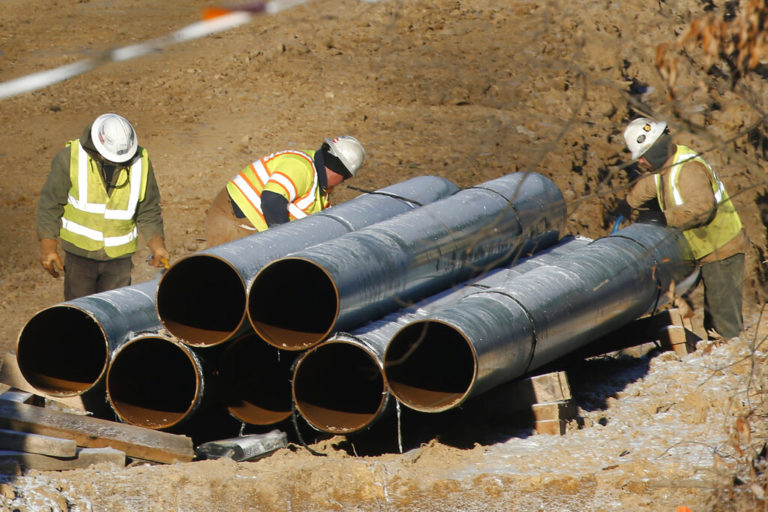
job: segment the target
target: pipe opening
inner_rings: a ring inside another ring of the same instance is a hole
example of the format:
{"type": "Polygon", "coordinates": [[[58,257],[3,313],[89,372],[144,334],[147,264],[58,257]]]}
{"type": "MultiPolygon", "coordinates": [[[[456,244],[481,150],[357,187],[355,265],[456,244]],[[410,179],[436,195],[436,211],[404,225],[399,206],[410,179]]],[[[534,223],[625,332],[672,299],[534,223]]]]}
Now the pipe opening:
{"type": "Polygon", "coordinates": [[[231,266],[221,259],[205,255],[196,255],[178,261],[163,275],[158,286],[156,301],[157,313],[163,325],[174,337],[191,346],[213,346],[228,340],[239,328],[245,317],[246,300],[245,295],[245,286],[238,272],[231,266]]]}
{"type": "Polygon", "coordinates": [[[191,356],[179,345],[166,339],[148,336],[134,340],[125,345],[115,354],[107,375],[107,393],[110,404],[117,415],[127,423],[153,429],[160,429],[173,426],[187,418],[196,407],[200,395],[201,377],[200,372],[191,356]]]}
{"type": "Polygon", "coordinates": [[[37,389],[45,393],[56,396],[72,396],[81,394],[95,385],[105,372],[108,361],[108,342],[100,324],[92,317],[83,311],[73,307],[64,305],[51,307],[36,314],[23,328],[19,336],[17,347],[17,359],[21,373],[28,382],[37,389]]]}
{"type": "Polygon", "coordinates": [[[250,334],[231,341],[222,355],[217,370],[222,400],[231,416],[245,423],[255,425],[273,425],[290,417],[292,413],[291,390],[291,368],[297,354],[278,350],[267,344],[256,335],[250,334]]]}
{"type": "Polygon", "coordinates": [[[412,323],[399,331],[393,338],[387,348],[384,359],[384,367],[385,377],[392,394],[405,405],[421,412],[438,412],[449,409],[459,403],[468,392],[475,377],[475,359],[469,343],[458,331],[443,323],[425,320],[412,323]]]}
{"type": "Polygon", "coordinates": [[[320,346],[303,356],[299,362],[294,373],[293,390],[296,408],[311,425],[321,431],[337,434],[345,434],[363,429],[373,421],[386,402],[386,390],[381,369],[375,360],[365,351],[354,345],[346,343],[329,343],[320,346]]]}
{"type": "Polygon", "coordinates": [[[292,351],[297,351],[307,349],[323,341],[333,327],[339,311],[339,302],[334,284],[324,269],[312,262],[296,258],[285,258],[271,263],[259,272],[251,286],[248,297],[248,313],[251,324],[256,332],[263,340],[277,348],[292,351]],[[296,311],[301,311],[302,315],[297,315],[296,311]]]}

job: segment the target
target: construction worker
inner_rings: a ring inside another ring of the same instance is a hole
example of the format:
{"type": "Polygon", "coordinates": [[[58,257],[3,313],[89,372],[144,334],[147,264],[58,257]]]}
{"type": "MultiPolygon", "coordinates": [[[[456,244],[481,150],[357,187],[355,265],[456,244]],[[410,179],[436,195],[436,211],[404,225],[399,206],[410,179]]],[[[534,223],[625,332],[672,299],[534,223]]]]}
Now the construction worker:
{"type": "Polygon", "coordinates": [[[225,185],[214,199],[207,213],[206,226],[208,247],[226,243],[289,221],[302,218],[322,210],[330,206],[330,194],[333,188],[345,180],[356,176],[365,159],[365,150],[357,138],[347,135],[325,140],[319,150],[285,150],[262,157],[250,164],[225,185]]]}
{"type": "Polygon", "coordinates": [[[700,278],[704,288],[704,326],[710,339],[736,337],[743,328],[742,303],[743,269],[748,239],[739,216],[722,181],[712,167],[698,154],[688,147],[675,143],[664,122],[642,117],[632,121],[625,127],[624,138],[641,175],[626,197],[627,204],[634,209],[640,208],[649,201],[655,202],[663,213],[667,225],[681,229],[700,268],[700,278]]]}
{"type": "Polygon", "coordinates": [[[64,294],[67,300],[131,284],[132,254],[137,250],[139,233],[153,253],[150,264],[156,267],[167,267],[170,256],[165,246],[159,191],[146,148],[139,146],[134,128],[124,117],[111,113],[100,116],[85,128],[80,139],[71,140],[53,159],[50,172],[38,202],[37,226],[42,266],[56,279],[60,270],[65,271],[64,294]],[[65,256],[63,263],[58,251],[58,238],[65,256]]]}

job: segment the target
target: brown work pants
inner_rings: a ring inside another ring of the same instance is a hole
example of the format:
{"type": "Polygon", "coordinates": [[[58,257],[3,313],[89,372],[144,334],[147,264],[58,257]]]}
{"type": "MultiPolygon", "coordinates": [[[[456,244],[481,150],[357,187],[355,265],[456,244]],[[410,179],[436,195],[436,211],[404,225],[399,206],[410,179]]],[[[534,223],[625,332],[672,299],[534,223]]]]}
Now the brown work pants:
{"type": "Polygon", "coordinates": [[[740,253],[720,261],[704,264],[701,268],[701,278],[704,288],[704,326],[709,336],[712,331],[727,339],[738,336],[743,329],[742,299],[743,272],[745,257],[744,253],[740,253]]]}
{"type": "Polygon", "coordinates": [[[64,292],[65,300],[69,300],[130,285],[131,281],[131,273],[133,266],[131,257],[126,257],[103,261],[95,260],[65,252],[64,292]]]}
{"type": "Polygon", "coordinates": [[[211,247],[229,242],[254,234],[258,232],[253,226],[247,218],[237,218],[234,213],[229,195],[225,186],[216,196],[208,210],[206,217],[206,233],[207,247],[211,247]]]}

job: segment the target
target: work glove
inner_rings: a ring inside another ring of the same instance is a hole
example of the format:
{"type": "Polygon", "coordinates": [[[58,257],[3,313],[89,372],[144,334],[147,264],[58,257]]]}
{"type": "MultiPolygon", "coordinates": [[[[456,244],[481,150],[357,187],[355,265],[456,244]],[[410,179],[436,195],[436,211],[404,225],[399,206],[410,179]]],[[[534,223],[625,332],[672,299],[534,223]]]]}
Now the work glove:
{"type": "Polygon", "coordinates": [[[152,266],[160,268],[169,268],[170,255],[164,244],[164,240],[161,236],[157,235],[151,238],[147,243],[147,245],[152,252],[152,256],[150,263],[152,266]]]}
{"type": "Polygon", "coordinates": [[[59,278],[59,269],[64,270],[63,264],[57,250],[57,241],[54,239],[41,239],[40,242],[41,264],[54,278],[59,278]]]}

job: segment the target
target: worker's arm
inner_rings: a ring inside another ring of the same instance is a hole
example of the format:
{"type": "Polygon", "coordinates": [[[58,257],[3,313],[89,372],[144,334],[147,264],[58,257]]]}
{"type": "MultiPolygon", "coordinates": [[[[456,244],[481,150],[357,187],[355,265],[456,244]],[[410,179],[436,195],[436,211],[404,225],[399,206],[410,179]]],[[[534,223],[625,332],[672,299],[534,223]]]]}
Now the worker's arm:
{"type": "Polygon", "coordinates": [[[66,148],[58,153],[54,158],[51,164],[51,170],[41,191],[37,211],[37,233],[40,244],[40,260],[43,267],[54,277],[59,277],[59,270],[63,269],[63,264],[58,252],[58,239],[61,226],[61,220],[71,184],[69,172],[70,149],[66,148]]]}
{"type": "Polygon", "coordinates": [[[679,175],[678,186],[683,203],[675,206],[669,193],[667,195],[668,206],[664,213],[668,224],[681,230],[685,230],[705,225],[712,221],[716,213],[717,205],[713,191],[709,172],[704,165],[697,162],[690,162],[685,164],[679,175]]]}
{"type": "Polygon", "coordinates": [[[641,208],[646,203],[657,198],[655,179],[653,174],[648,174],[638,179],[638,180],[627,195],[626,201],[631,208],[636,209],[641,208]]]}
{"type": "Polygon", "coordinates": [[[261,203],[262,210],[266,223],[270,227],[289,222],[288,205],[288,200],[283,196],[277,193],[267,190],[262,190],[261,203]]]}
{"type": "Polygon", "coordinates": [[[152,257],[150,264],[156,267],[167,267],[171,258],[164,244],[164,228],[160,201],[161,197],[150,160],[144,199],[137,204],[136,217],[137,227],[142,237],[152,252],[152,257]]]}

